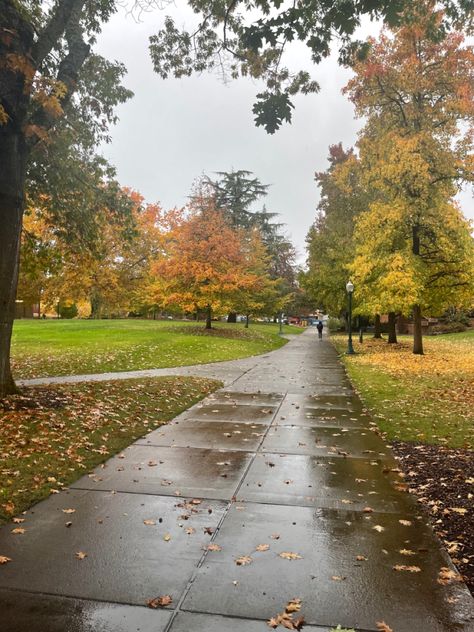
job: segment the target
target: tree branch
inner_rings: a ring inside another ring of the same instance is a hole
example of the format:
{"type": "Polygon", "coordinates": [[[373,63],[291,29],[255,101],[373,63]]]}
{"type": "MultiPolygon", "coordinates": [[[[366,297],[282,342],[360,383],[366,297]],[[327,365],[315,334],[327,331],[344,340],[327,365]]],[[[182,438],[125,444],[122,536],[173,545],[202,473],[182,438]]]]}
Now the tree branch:
{"type": "Polygon", "coordinates": [[[66,30],[73,14],[81,11],[86,0],[58,0],[55,8],[49,21],[39,35],[36,43],[33,49],[33,57],[36,67],[38,69],[49,54],[62,36],[66,30]]]}

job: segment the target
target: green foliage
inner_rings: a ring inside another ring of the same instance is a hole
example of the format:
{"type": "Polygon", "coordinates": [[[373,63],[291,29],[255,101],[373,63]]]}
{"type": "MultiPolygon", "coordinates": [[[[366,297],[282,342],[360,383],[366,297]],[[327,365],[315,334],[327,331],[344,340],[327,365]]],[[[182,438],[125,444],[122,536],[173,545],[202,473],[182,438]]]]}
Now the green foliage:
{"type": "Polygon", "coordinates": [[[345,322],[343,319],[332,317],[330,317],[327,322],[327,325],[330,331],[335,332],[343,330],[345,327],[345,322]]]}
{"type": "Polygon", "coordinates": [[[71,319],[75,318],[78,314],[78,309],[76,304],[72,302],[68,301],[60,301],[58,305],[58,310],[59,316],[63,319],[71,319]]]}
{"type": "MultiPolygon", "coordinates": [[[[282,64],[285,49],[293,40],[304,42],[315,64],[329,56],[333,40],[338,39],[340,61],[348,63],[356,56],[363,58],[367,51],[367,43],[354,40],[354,33],[364,18],[380,19],[393,26],[404,20],[413,20],[412,0],[384,0],[377,2],[371,0],[315,3],[311,0],[303,0],[290,6],[279,0],[262,1],[258,0],[236,0],[228,4],[217,3],[212,0],[190,0],[189,4],[199,19],[198,26],[191,31],[178,28],[170,17],[166,18],[164,27],[150,38],[150,51],[155,70],[161,77],[182,77],[207,70],[224,69],[229,78],[235,79],[240,76],[263,80],[266,89],[258,93],[253,109],[256,123],[272,135],[284,122],[291,122],[292,98],[297,93],[307,94],[317,92],[319,87],[306,71],[292,70],[282,64]]],[[[472,26],[473,16],[466,0],[444,0],[445,11],[440,29],[444,33],[461,22],[465,28],[472,26]]],[[[433,38],[441,31],[433,28],[433,38]]]]}

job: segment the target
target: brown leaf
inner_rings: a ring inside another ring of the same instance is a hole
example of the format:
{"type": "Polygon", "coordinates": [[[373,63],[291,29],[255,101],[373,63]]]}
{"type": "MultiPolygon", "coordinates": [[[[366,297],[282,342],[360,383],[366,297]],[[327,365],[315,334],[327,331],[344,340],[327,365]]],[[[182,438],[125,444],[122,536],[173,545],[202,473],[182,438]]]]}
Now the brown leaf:
{"type": "Polygon", "coordinates": [[[144,525],[151,526],[156,525],[156,522],[152,519],[145,519],[143,522],[144,525]]]}
{"type": "Polygon", "coordinates": [[[13,523],[17,524],[21,524],[22,523],[26,521],[24,520],[26,519],[22,518],[15,517],[12,519],[13,523]]]}
{"type": "Polygon", "coordinates": [[[250,556],[241,556],[235,559],[235,561],[236,565],[241,566],[247,565],[251,564],[253,560],[252,559],[250,556]]]}
{"type": "Polygon", "coordinates": [[[416,566],[396,565],[392,567],[394,568],[393,569],[397,571],[406,571],[414,573],[417,572],[421,572],[421,568],[417,566],[416,566]]]}
{"type": "Polygon", "coordinates": [[[0,564],[6,564],[12,561],[12,559],[6,556],[4,556],[0,555],[0,564]]]}
{"type": "Polygon", "coordinates": [[[381,622],[376,622],[377,628],[380,632],[393,632],[392,628],[391,628],[383,621],[381,622]]]}
{"type": "Polygon", "coordinates": [[[62,512],[66,514],[71,514],[76,512],[76,510],[71,508],[66,508],[68,509],[62,509],[62,512]]]}
{"type": "Polygon", "coordinates": [[[302,555],[301,557],[299,554],[292,552],[281,552],[278,556],[284,559],[291,560],[302,559],[302,555]]]}
{"type": "Polygon", "coordinates": [[[87,557],[87,553],[80,551],[75,553],[75,557],[80,560],[82,560],[86,558],[87,557]]]}
{"type": "Polygon", "coordinates": [[[334,575],[330,578],[334,581],[344,581],[346,578],[346,576],[338,576],[334,575]]]}
{"type": "Polygon", "coordinates": [[[222,547],[217,544],[213,543],[211,543],[205,548],[209,551],[221,551],[222,549],[222,547]]]}
{"type": "Polygon", "coordinates": [[[146,603],[148,607],[154,609],[166,607],[172,603],[172,597],[169,595],[164,595],[151,599],[149,599],[146,603]]]}
{"type": "Polygon", "coordinates": [[[268,544],[260,544],[256,546],[255,550],[258,551],[262,552],[264,551],[268,551],[270,547],[268,544]]]}
{"type": "Polygon", "coordinates": [[[356,558],[357,561],[367,561],[368,558],[366,556],[362,555],[357,555],[356,558]]]}
{"type": "Polygon", "coordinates": [[[453,582],[462,582],[463,580],[462,576],[458,573],[456,571],[452,570],[447,567],[442,567],[439,572],[437,582],[442,585],[446,585],[453,582]]]}

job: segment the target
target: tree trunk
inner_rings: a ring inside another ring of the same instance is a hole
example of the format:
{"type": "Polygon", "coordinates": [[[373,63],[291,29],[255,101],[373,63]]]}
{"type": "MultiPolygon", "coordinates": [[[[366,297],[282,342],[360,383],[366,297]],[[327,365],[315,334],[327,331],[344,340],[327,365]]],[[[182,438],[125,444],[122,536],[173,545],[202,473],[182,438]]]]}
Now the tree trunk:
{"type": "Polygon", "coordinates": [[[0,286],[0,397],[18,392],[12,377],[10,365],[10,351],[18,277],[20,241],[24,207],[24,194],[27,151],[21,132],[14,131],[11,125],[0,126],[0,286]]]}
{"type": "Polygon", "coordinates": [[[211,321],[211,316],[212,312],[211,307],[212,306],[208,305],[206,311],[206,321],[205,328],[206,330],[210,330],[212,328],[211,321]]]}
{"type": "Polygon", "coordinates": [[[246,315],[245,328],[249,328],[249,316],[248,314],[246,315]]]}
{"type": "Polygon", "coordinates": [[[91,313],[90,317],[93,319],[100,319],[102,314],[102,302],[100,294],[94,290],[91,295],[90,301],[91,309],[91,313]]]}
{"type": "Polygon", "coordinates": [[[413,309],[414,332],[413,349],[413,354],[423,355],[424,351],[423,350],[422,327],[421,309],[420,305],[415,305],[413,309]]]}
{"type": "Polygon", "coordinates": [[[397,342],[396,325],[396,316],[395,312],[389,312],[388,317],[388,343],[391,344],[396,344],[397,342]]]}
{"type": "Polygon", "coordinates": [[[382,338],[381,327],[381,319],[380,314],[376,314],[375,316],[374,327],[374,335],[373,337],[377,339],[381,339],[382,338]]]}
{"type": "Polygon", "coordinates": [[[229,323],[236,323],[237,321],[237,313],[235,312],[231,312],[228,314],[227,321],[229,323]]]}

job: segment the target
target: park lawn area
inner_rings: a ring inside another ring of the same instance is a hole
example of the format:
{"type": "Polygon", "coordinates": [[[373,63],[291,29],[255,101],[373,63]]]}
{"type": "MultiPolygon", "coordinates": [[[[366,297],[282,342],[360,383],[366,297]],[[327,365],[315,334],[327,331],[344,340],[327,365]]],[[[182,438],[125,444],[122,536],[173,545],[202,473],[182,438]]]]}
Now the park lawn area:
{"type": "MultiPolygon", "coordinates": [[[[251,324],[248,330],[241,324],[213,323],[213,331],[205,332],[203,323],[185,321],[121,320],[75,320],[15,320],[12,342],[12,367],[16,380],[41,377],[170,367],[230,360],[261,354],[279,348],[287,342],[280,336],[278,324],[251,324]]],[[[301,333],[302,329],[285,325],[283,333],[301,333]]]]}
{"type": "Polygon", "coordinates": [[[333,341],[341,354],[350,378],[379,425],[389,440],[443,445],[453,448],[474,448],[474,330],[463,333],[424,337],[425,356],[416,356],[411,353],[412,339],[407,336],[400,336],[398,345],[389,345],[384,341],[366,337],[363,344],[354,341],[355,356],[343,355],[348,342],[344,336],[334,336],[333,341]]]}
{"type": "Polygon", "coordinates": [[[36,502],[63,489],[93,468],[153,429],[165,423],[223,384],[215,380],[187,377],[164,377],[157,378],[25,388],[22,394],[3,399],[0,405],[0,523],[7,521],[36,502]]]}

